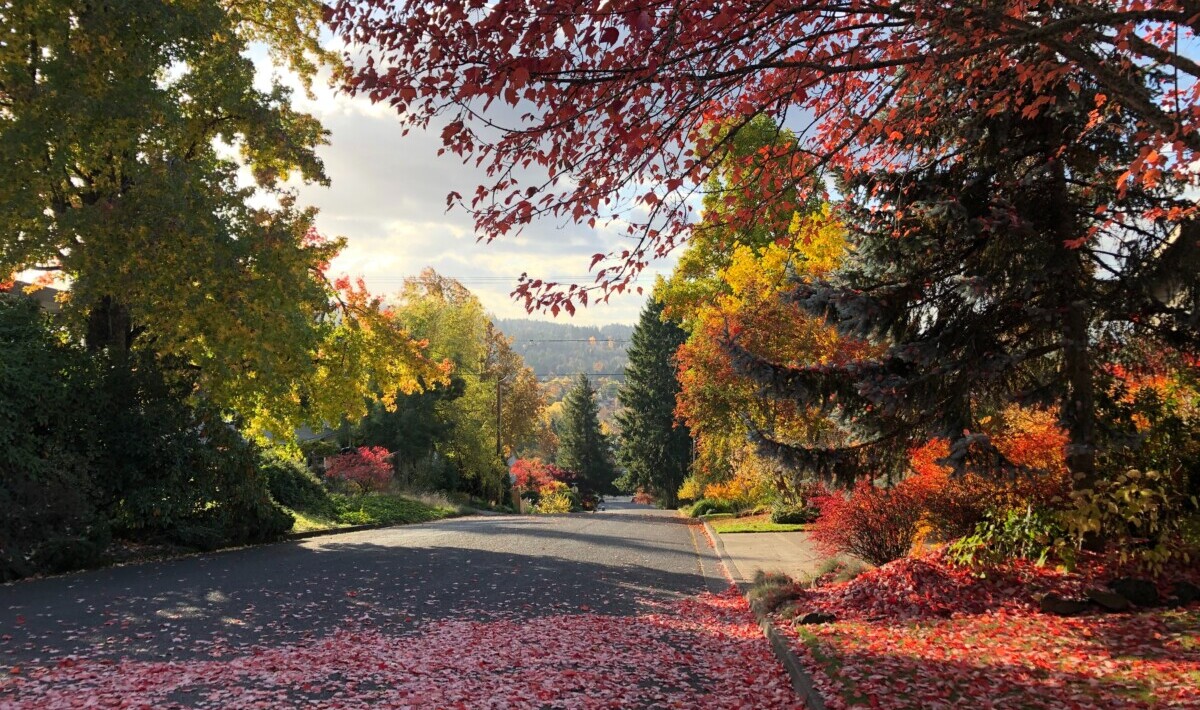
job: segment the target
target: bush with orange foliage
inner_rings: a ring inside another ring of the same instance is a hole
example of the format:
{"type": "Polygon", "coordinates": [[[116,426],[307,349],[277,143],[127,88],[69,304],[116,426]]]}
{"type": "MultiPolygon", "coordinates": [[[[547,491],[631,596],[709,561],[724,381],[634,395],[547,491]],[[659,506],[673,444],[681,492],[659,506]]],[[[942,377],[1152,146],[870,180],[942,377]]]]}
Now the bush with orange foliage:
{"type": "Polygon", "coordinates": [[[909,462],[913,475],[905,482],[920,490],[927,509],[928,521],[944,539],[970,534],[988,510],[1062,507],[1070,491],[1070,479],[1065,460],[1065,449],[1068,439],[1052,411],[1012,406],[987,423],[993,445],[1013,464],[1027,470],[1014,477],[989,478],[973,473],[954,476],[950,467],[937,463],[949,454],[949,443],[943,439],[934,439],[912,451],[909,462]]]}

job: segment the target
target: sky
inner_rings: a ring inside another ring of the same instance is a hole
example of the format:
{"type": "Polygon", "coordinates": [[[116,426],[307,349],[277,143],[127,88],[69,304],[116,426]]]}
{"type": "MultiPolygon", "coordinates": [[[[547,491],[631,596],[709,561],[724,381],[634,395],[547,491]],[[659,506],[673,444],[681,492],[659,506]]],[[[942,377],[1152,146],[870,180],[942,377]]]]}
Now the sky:
{"type": "MultiPolygon", "coordinates": [[[[584,325],[635,323],[646,298],[633,291],[613,295],[608,304],[601,303],[578,309],[575,316],[528,313],[510,295],[522,271],[535,278],[568,283],[592,284],[595,276],[587,274],[592,253],[611,251],[621,237],[570,223],[542,221],[527,227],[522,235],[486,243],[476,241],[472,219],[463,209],[446,210],[446,195],[453,190],[468,195],[483,181],[483,171],[451,154],[436,156],[442,142],[437,127],[404,135],[394,110],[362,98],[350,98],[319,80],[314,86],[315,100],[297,90],[294,103],[300,109],[316,116],[331,133],[330,143],[319,151],[332,185],[299,187],[300,203],[320,208],[316,224],[322,233],[347,237],[348,246],[332,265],[332,272],[363,277],[371,291],[386,294],[398,292],[404,278],[431,266],[443,275],[457,278],[478,296],[488,310],[501,318],[526,317],[584,325]]],[[[637,281],[648,294],[656,274],[669,274],[674,258],[653,262],[637,281]]],[[[276,73],[264,57],[256,57],[263,81],[276,73]]]]}

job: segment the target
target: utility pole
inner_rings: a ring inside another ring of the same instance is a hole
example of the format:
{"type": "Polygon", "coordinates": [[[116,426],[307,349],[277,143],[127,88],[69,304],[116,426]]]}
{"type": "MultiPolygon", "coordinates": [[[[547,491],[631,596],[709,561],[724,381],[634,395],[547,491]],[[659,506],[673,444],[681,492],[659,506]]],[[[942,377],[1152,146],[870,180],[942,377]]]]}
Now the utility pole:
{"type": "Polygon", "coordinates": [[[496,383],[496,452],[498,456],[503,457],[501,432],[502,424],[502,377],[498,377],[496,383]]]}

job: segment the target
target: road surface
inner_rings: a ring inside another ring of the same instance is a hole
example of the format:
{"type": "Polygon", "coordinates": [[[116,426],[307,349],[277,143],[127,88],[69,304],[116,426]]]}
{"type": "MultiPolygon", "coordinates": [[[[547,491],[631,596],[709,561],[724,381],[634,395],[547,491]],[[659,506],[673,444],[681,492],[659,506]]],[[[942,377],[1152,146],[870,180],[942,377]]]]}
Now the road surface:
{"type": "Polygon", "coordinates": [[[554,516],[482,516],[318,538],[22,582],[0,586],[0,707],[113,706],[127,702],[149,706],[292,707],[305,704],[350,707],[789,707],[792,700],[786,678],[727,581],[701,529],[670,513],[627,503],[611,503],[605,512],[554,516]]]}

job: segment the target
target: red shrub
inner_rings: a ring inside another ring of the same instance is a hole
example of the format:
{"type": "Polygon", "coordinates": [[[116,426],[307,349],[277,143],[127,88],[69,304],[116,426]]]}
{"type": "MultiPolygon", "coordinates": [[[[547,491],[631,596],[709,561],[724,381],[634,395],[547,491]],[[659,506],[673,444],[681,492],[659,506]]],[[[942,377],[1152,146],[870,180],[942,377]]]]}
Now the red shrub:
{"type": "Polygon", "coordinates": [[[850,494],[836,493],[813,500],[813,504],[820,510],[820,516],[812,530],[812,535],[822,550],[830,554],[849,553],[874,564],[881,565],[908,554],[925,508],[921,489],[905,481],[890,489],[877,488],[862,480],[850,494]]]}
{"type": "Polygon", "coordinates": [[[560,468],[553,464],[548,464],[537,458],[530,459],[520,459],[514,462],[511,472],[515,478],[514,485],[519,491],[543,493],[556,482],[569,485],[574,479],[573,473],[560,468]]]}
{"type": "Polygon", "coordinates": [[[392,479],[393,469],[390,460],[393,454],[384,447],[360,447],[356,450],[334,456],[327,463],[325,476],[331,479],[353,484],[365,491],[380,491],[385,489],[392,479]]]}
{"type": "Polygon", "coordinates": [[[638,489],[636,493],[633,495],[632,499],[633,503],[651,505],[655,504],[655,500],[653,496],[642,489],[638,489]]]}

